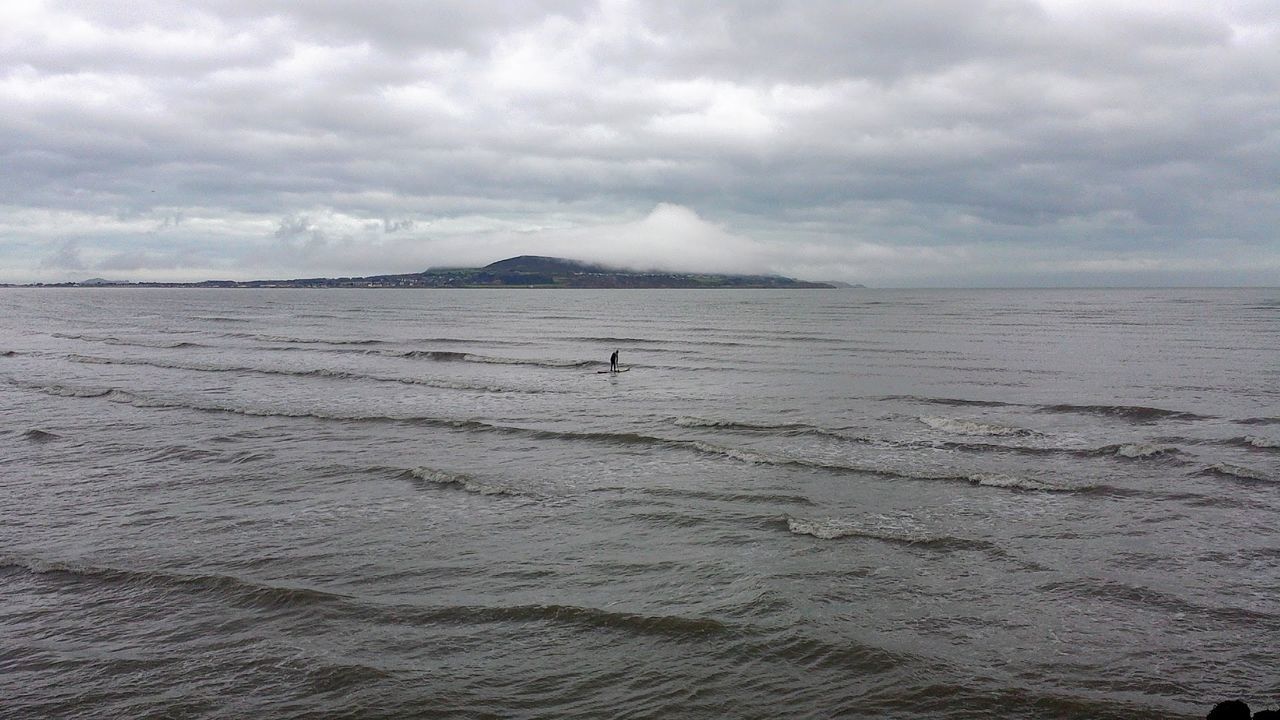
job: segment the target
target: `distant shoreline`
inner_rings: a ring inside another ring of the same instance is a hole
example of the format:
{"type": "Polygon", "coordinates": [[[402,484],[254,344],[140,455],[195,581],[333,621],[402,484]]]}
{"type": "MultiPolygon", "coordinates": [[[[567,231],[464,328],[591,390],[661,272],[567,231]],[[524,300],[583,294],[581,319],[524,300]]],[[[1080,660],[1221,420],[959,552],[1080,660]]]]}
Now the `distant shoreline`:
{"type": "Polygon", "coordinates": [[[432,269],[417,273],[352,277],[238,281],[224,280],[209,280],[197,282],[121,282],[96,278],[77,282],[0,285],[4,287],[46,288],[57,287],[128,288],[261,289],[265,288],[316,289],[334,288],[351,289],[473,289],[496,288],[545,289],[828,289],[859,286],[836,282],[808,282],[777,275],[748,275],[705,273],[641,272],[622,270],[565,259],[539,256],[520,256],[489,264],[482,268],[432,269]]]}

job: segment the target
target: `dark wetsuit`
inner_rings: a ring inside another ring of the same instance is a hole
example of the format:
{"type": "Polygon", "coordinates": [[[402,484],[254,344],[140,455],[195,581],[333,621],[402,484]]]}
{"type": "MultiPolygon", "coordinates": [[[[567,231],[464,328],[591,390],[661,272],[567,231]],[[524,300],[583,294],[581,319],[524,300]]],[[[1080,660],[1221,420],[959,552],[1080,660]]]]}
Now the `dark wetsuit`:
{"type": "Polygon", "coordinates": [[[615,350],[611,355],[610,360],[610,372],[617,372],[618,358],[618,351],[615,350]]]}

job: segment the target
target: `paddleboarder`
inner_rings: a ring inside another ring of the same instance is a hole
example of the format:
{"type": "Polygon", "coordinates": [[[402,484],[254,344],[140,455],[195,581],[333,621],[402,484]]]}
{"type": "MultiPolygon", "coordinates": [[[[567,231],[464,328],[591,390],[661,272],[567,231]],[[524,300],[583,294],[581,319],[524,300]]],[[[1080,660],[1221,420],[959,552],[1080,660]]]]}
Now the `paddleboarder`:
{"type": "Polygon", "coordinates": [[[617,349],[610,355],[610,372],[618,372],[618,361],[619,353],[617,349]]]}

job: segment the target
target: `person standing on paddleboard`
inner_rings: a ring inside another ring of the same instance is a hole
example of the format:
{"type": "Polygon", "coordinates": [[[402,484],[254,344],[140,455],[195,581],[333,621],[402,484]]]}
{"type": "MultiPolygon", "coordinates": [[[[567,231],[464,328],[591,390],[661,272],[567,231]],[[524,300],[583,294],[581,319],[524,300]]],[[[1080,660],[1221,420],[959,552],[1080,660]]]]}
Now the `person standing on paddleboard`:
{"type": "Polygon", "coordinates": [[[619,353],[617,349],[610,355],[610,372],[617,372],[618,368],[618,359],[619,353]]]}

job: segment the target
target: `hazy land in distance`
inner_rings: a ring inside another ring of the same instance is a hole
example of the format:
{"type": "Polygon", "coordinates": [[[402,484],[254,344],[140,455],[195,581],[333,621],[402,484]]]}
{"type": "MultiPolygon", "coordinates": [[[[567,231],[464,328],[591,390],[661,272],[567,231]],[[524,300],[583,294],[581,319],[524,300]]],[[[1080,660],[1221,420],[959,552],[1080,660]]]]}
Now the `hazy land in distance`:
{"type": "Polygon", "coordinates": [[[191,283],[171,282],[120,282],[97,278],[76,282],[30,284],[21,287],[137,287],[198,288],[506,288],[641,289],[664,288],[704,289],[733,288],[826,289],[840,287],[862,287],[839,282],[808,282],[777,275],[740,275],[707,273],[643,272],[624,270],[560,258],[525,255],[501,260],[479,268],[455,268],[431,269],[418,273],[378,275],[363,277],[313,278],[244,281],[212,280],[191,283]]]}

